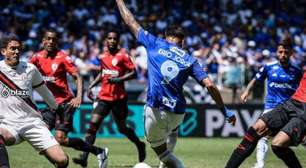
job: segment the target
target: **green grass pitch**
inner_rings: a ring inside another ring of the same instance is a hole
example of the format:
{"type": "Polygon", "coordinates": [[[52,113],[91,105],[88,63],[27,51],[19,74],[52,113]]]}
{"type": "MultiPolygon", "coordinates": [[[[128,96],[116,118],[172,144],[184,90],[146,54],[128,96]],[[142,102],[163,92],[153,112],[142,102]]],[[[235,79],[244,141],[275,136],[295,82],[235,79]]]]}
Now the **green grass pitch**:
{"type": "MultiPolygon", "coordinates": [[[[231,153],[240,141],[240,139],[236,138],[180,138],[176,147],[175,154],[183,161],[186,168],[223,168],[231,153]]],[[[96,144],[100,146],[105,146],[110,149],[108,167],[111,168],[130,168],[137,163],[137,154],[134,145],[124,138],[115,139],[107,138],[105,139],[98,139],[96,144]]],[[[39,155],[26,141],[21,144],[7,148],[10,156],[10,163],[12,168],[51,168],[53,167],[44,157],[39,155]]],[[[269,148],[268,159],[267,157],[266,168],[285,168],[286,166],[274,156],[274,155],[269,148]]],[[[147,144],[147,158],[145,162],[153,167],[157,167],[158,161],[156,156],[147,144]]],[[[294,149],[302,163],[303,167],[306,167],[306,148],[300,146],[294,149]]],[[[70,168],[77,168],[78,166],[71,162],[71,158],[78,156],[79,152],[69,148],[65,148],[65,150],[68,154],[70,158],[70,168]]],[[[252,167],[255,161],[255,152],[243,163],[242,168],[248,168],[252,167]]],[[[90,155],[88,168],[93,168],[97,167],[97,161],[95,157],[90,155]]]]}

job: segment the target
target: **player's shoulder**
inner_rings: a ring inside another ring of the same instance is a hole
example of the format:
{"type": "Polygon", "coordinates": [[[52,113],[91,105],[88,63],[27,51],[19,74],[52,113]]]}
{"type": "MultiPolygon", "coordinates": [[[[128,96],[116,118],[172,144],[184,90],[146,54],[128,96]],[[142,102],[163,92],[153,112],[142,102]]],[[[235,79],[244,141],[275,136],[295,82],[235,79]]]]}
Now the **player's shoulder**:
{"type": "Polygon", "coordinates": [[[23,69],[27,69],[25,70],[31,71],[37,69],[35,65],[29,62],[21,61],[20,61],[18,66],[22,68],[23,69]]]}
{"type": "Polygon", "coordinates": [[[117,54],[118,56],[125,57],[129,57],[129,55],[126,49],[125,48],[121,48],[117,54]]]}
{"type": "Polygon", "coordinates": [[[67,57],[69,57],[69,55],[65,52],[61,50],[60,49],[57,53],[55,58],[59,58],[64,59],[67,57]]]}
{"type": "Polygon", "coordinates": [[[290,70],[300,72],[302,73],[302,68],[300,67],[296,64],[291,62],[290,65],[290,70]]]}
{"type": "Polygon", "coordinates": [[[271,61],[273,62],[269,62],[264,65],[268,67],[278,66],[278,61],[271,61]]]}
{"type": "Polygon", "coordinates": [[[55,59],[62,60],[60,61],[65,61],[72,62],[72,57],[71,59],[70,55],[68,55],[65,51],[59,50],[56,55],[55,59]]]}
{"type": "Polygon", "coordinates": [[[34,59],[32,58],[38,59],[44,57],[45,53],[45,51],[43,50],[41,51],[39,51],[32,56],[31,58],[34,59]]]}

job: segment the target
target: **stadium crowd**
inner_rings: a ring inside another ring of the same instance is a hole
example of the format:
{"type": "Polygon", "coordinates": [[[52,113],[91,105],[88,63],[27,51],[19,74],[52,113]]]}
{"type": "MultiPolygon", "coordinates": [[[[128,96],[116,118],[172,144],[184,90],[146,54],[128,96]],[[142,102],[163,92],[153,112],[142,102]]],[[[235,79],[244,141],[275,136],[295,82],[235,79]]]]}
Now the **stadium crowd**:
{"type": "MultiPolygon", "coordinates": [[[[294,42],[294,54],[291,61],[306,70],[306,20],[305,16],[306,10],[306,0],[297,0],[293,3],[288,0],[273,0],[269,1],[261,0],[195,0],[191,1],[187,0],[176,1],[168,0],[127,0],[126,2],[143,27],[153,33],[161,36],[167,26],[173,24],[179,24],[187,30],[188,35],[185,42],[185,47],[193,56],[197,57],[205,69],[220,88],[229,88],[233,87],[242,88],[250,81],[257,70],[265,63],[276,59],[276,44],[284,37],[291,36],[294,42]]],[[[61,35],[61,48],[70,54],[85,80],[91,81],[99,69],[99,62],[98,57],[104,48],[103,38],[108,29],[119,29],[121,34],[121,46],[126,49],[135,60],[138,72],[138,82],[145,84],[146,78],[146,52],[143,46],[138,45],[122,22],[114,1],[82,0],[50,0],[46,1],[38,0],[2,0],[0,4],[0,37],[4,34],[15,33],[24,41],[25,53],[22,58],[27,61],[41,46],[40,41],[44,30],[51,27],[56,29],[61,35]]],[[[191,89],[196,90],[197,86],[191,89]]]]}

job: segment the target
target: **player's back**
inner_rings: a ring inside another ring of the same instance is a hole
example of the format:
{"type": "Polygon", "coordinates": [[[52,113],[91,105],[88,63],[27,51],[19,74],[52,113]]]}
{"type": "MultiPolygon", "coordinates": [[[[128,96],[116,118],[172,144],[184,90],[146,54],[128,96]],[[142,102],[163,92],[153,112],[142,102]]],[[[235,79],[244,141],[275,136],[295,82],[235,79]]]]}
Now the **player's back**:
{"type": "Polygon", "coordinates": [[[41,77],[38,71],[33,64],[28,63],[20,61],[16,68],[16,69],[9,66],[3,61],[0,61],[0,71],[1,69],[0,76],[1,80],[0,85],[0,89],[1,93],[0,98],[0,102],[1,112],[0,117],[4,118],[4,119],[16,122],[23,122],[30,118],[35,117],[41,117],[39,113],[35,110],[35,105],[32,100],[32,88],[35,84],[39,85],[43,82],[41,77]]]}
{"type": "Polygon", "coordinates": [[[197,73],[194,68],[202,70],[202,69],[198,67],[198,63],[195,58],[188,54],[187,52],[175,45],[170,43],[163,39],[158,38],[141,29],[138,35],[138,40],[144,44],[147,50],[148,56],[148,89],[147,104],[151,107],[156,107],[178,113],[183,113],[185,110],[185,106],[186,102],[183,93],[183,85],[187,80],[189,76],[195,77],[199,82],[207,75],[203,73],[197,73]]]}

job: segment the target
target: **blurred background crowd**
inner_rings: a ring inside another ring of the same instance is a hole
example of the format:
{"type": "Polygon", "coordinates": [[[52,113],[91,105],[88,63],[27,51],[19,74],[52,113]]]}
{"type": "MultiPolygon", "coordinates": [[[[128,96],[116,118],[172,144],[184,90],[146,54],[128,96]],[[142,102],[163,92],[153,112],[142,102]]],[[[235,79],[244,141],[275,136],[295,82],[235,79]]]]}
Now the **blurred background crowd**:
{"type": "MultiPolygon", "coordinates": [[[[276,47],[278,42],[286,36],[291,36],[294,42],[294,54],[291,59],[293,63],[306,70],[306,0],[297,0],[293,3],[289,0],[181,0],[177,1],[171,0],[125,0],[129,7],[143,28],[154,34],[162,37],[166,27],[171,24],[179,24],[187,30],[187,35],[185,46],[189,53],[198,58],[204,69],[228,98],[229,103],[238,103],[238,97],[231,98],[231,88],[243,89],[252,78],[257,70],[264,64],[276,60],[276,47]]],[[[42,32],[47,28],[55,28],[60,34],[60,45],[72,58],[86,82],[85,86],[98,74],[99,66],[98,56],[104,50],[103,39],[107,30],[116,29],[121,32],[121,47],[126,48],[135,62],[138,73],[138,78],[127,83],[127,90],[132,93],[136,93],[132,98],[136,100],[140,92],[144,90],[147,78],[146,51],[144,47],[137,43],[127,28],[122,22],[116,7],[114,0],[0,0],[0,36],[10,33],[16,33],[24,42],[24,53],[21,59],[26,60],[39,50],[41,45],[42,32]]],[[[185,87],[188,102],[205,103],[211,102],[205,91],[191,79],[185,87]]],[[[255,89],[253,97],[255,101],[263,96],[263,92],[255,89]]]]}

